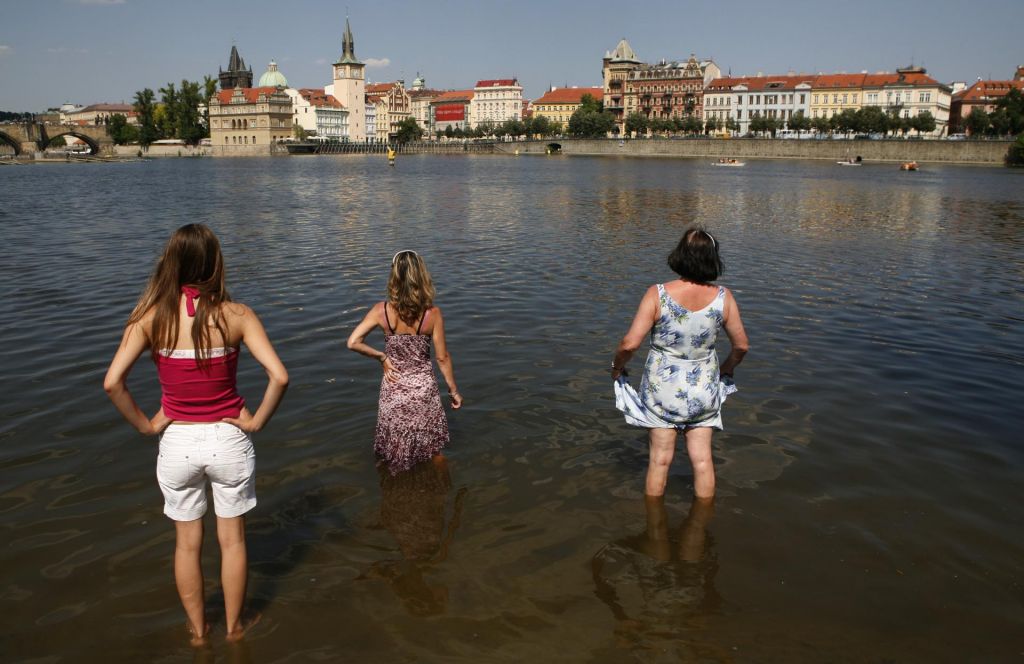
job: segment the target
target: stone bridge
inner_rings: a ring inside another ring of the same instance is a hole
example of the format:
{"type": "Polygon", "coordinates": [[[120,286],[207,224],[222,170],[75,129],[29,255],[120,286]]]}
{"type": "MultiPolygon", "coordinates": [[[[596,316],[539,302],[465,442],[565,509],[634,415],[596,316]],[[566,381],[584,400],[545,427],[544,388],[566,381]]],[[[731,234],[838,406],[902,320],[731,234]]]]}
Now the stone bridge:
{"type": "Polygon", "coordinates": [[[60,136],[70,135],[83,141],[89,146],[91,154],[112,153],[114,145],[104,126],[82,126],[32,122],[23,123],[8,123],[0,124],[0,143],[12,147],[16,156],[30,156],[39,151],[43,151],[52,140],[60,136]]]}

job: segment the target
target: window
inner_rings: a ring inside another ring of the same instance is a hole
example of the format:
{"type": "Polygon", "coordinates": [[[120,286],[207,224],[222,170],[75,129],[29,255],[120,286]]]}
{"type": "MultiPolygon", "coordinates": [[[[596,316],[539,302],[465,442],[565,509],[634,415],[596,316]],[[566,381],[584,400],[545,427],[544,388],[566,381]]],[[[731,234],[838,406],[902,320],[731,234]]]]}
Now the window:
{"type": "Polygon", "coordinates": [[[818,94],[817,96],[816,94],[812,96],[812,103],[816,105],[818,104],[818,94]]]}
{"type": "Polygon", "coordinates": [[[833,94],[833,99],[832,103],[834,104],[838,104],[839,102],[839,95],[837,94],[833,94]]]}
{"type": "Polygon", "coordinates": [[[919,102],[922,103],[926,103],[930,102],[930,93],[927,93],[923,92],[919,94],[919,102]]]}
{"type": "Polygon", "coordinates": [[[743,117],[743,111],[740,109],[738,109],[737,112],[737,119],[742,119],[743,117]]]}
{"type": "Polygon", "coordinates": [[[804,105],[805,103],[805,99],[806,95],[804,94],[800,94],[799,97],[799,103],[800,105],[804,105]]]}
{"type": "Polygon", "coordinates": [[[848,96],[845,92],[842,96],[842,102],[844,105],[848,103],[848,96]]]}

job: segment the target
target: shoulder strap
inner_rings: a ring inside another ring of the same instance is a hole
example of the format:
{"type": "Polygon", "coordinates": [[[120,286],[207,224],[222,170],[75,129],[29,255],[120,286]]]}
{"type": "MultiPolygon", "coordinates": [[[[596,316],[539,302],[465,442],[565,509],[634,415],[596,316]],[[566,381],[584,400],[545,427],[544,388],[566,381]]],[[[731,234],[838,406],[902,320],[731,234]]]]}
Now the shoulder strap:
{"type": "Polygon", "coordinates": [[[390,322],[387,311],[387,303],[385,300],[383,310],[384,308],[384,315],[387,327],[389,333],[394,334],[394,330],[391,325],[390,322]]]}
{"type": "Polygon", "coordinates": [[[430,311],[429,307],[424,313],[417,328],[416,333],[418,336],[421,332],[421,330],[426,318],[430,311]]]}

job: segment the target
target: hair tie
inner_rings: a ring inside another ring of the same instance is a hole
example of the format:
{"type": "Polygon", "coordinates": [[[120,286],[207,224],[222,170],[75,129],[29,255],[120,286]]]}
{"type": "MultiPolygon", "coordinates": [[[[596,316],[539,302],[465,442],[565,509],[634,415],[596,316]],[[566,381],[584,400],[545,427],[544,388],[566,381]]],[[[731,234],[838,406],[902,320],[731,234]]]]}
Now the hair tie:
{"type": "Polygon", "coordinates": [[[196,313],[195,305],[193,301],[196,298],[200,297],[200,291],[192,286],[184,285],[181,287],[181,291],[186,297],[186,304],[187,312],[189,317],[195,317],[196,313]]]}
{"type": "Polygon", "coordinates": [[[717,248],[717,242],[713,236],[713,235],[708,232],[708,231],[702,229],[702,233],[703,231],[712,241],[714,247],[717,248]]]}
{"type": "Polygon", "coordinates": [[[392,261],[393,265],[397,260],[398,256],[404,253],[410,253],[418,257],[418,253],[413,250],[399,250],[393,257],[392,261]]]}

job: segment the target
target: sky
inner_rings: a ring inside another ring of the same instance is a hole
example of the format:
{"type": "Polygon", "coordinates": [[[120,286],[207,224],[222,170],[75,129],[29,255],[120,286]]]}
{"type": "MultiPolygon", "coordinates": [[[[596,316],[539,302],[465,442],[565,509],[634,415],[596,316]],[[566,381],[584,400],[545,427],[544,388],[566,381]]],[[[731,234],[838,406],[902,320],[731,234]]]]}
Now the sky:
{"type": "Polygon", "coordinates": [[[331,63],[339,58],[346,14],[352,23],[357,57],[367,63],[367,81],[381,82],[404,79],[409,86],[419,71],[432,89],[467,89],[480,79],[518,77],[527,98],[537,98],[553,85],[600,86],[602,56],[625,37],[642,61],[712,58],[726,74],[883,71],[912,64],[926,66],[928,73],[943,82],[1009,78],[1024,61],[1024,0],[700,0],[365,0],[361,3],[315,0],[0,0],[0,110],[36,112],[65,103],[129,102],[137,90],[215,75],[226,63],[233,43],[258,78],[272,58],[293,87],[321,87],[331,82],[331,63]]]}

